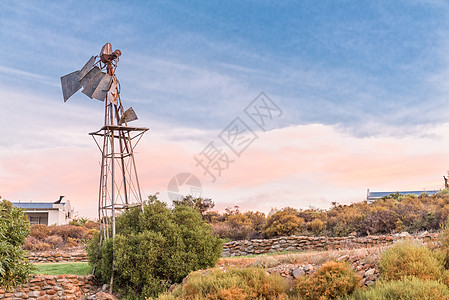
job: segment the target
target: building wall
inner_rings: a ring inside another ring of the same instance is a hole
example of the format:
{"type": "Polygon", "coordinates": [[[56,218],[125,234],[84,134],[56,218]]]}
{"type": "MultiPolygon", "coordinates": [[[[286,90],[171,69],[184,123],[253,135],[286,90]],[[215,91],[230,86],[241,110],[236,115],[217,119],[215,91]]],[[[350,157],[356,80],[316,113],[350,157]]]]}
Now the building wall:
{"type": "Polygon", "coordinates": [[[60,218],[61,213],[63,216],[63,212],[61,212],[57,210],[49,210],[48,216],[49,214],[48,221],[48,225],[61,225],[66,223],[64,222],[61,223],[60,218]]]}
{"type": "Polygon", "coordinates": [[[42,224],[48,225],[48,213],[44,212],[40,212],[42,213],[24,213],[27,215],[28,221],[30,221],[31,224],[42,224]],[[36,223],[36,219],[34,218],[39,218],[39,219],[38,223],[36,223]]]}

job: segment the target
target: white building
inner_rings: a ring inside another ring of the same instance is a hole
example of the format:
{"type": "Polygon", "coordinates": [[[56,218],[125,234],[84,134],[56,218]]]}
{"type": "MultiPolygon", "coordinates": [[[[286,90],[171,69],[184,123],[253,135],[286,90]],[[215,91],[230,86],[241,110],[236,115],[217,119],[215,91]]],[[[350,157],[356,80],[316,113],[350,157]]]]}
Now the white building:
{"type": "Polygon", "coordinates": [[[424,193],[426,193],[429,195],[433,195],[438,194],[439,190],[417,191],[400,191],[380,192],[373,192],[369,190],[371,189],[367,189],[367,195],[366,202],[369,204],[384,197],[388,197],[389,195],[398,193],[400,195],[412,195],[419,196],[424,193]]]}
{"type": "Polygon", "coordinates": [[[70,204],[68,200],[61,203],[62,197],[57,201],[52,203],[50,202],[11,202],[15,206],[24,209],[24,212],[27,216],[30,223],[31,224],[60,225],[69,224],[69,222],[73,220],[74,211],[70,204]]]}

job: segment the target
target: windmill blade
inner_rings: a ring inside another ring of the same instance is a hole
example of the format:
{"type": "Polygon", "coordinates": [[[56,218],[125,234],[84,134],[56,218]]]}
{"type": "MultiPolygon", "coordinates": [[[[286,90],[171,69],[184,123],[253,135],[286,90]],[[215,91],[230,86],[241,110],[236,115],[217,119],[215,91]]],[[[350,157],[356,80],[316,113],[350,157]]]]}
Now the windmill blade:
{"type": "Polygon", "coordinates": [[[97,66],[95,66],[95,67],[88,71],[84,76],[79,79],[79,81],[84,88],[86,88],[89,84],[101,71],[99,67],[97,66]]]}
{"type": "Polygon", "coordinates": [[[76,71],[61,77],[61,83],[64,101],[65,102],[75,93],[79,90],[82,86],[79,81],[79,71],[76,71]]]}
{"type": "Polygon", "coordinates": [[[76,71],[61,77],[61,83],[63,94],[64,102],[65,102],[75,93],[82,87],[82,84],[80,83],[80,79],[84,77],[94,65],[96,57],[92,56],[89,60],[83,67],[80,71],[76,71]]]}
{"type": "MultiPolygon", "coordinates": [[[[103,101],[109,89],[110,83],[111,85],[112,76],[103,72],[98,70],[92,79],[88,81],[84,81],[86,85],[82,92],[90,98],[94,98],[98,100],[103,101]]],[[[85,77],[82,78],[80,82],[83,83],[83,80],[89,76],[93,70],[99,67],[95,67],[87,73],[85,77]]]]}
{"type": "Polygon", "coordinates": [[[95,62],[95,56],[92,56],[89,60],[83,67],[79,72],[79,77],[80,79],[84,77],[93,66],[95,62]]]}
{"type": "Polygon", "coordinates": [[[123,115],[121,117],[119,121],[119,125],[121,125],[126,122],[127,123],[138,119],[138,118],[134,111],[132,107],[129,108],[129,109],[125,111],[123,115]]]}

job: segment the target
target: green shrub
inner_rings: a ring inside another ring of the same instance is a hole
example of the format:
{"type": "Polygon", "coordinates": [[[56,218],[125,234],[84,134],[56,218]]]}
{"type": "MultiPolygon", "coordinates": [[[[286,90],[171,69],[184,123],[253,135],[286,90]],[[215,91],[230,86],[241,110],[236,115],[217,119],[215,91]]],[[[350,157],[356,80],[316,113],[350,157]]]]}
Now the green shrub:
{"type": "Polygon", "coordinates": [[[144,213],[139,206],[125,212],[116,219],[117,225],[117,232],[114,245],[110,239],[103,242],[99,248],[99,234],[95,235],[88,245],[89,262],[95,266],[95,275],[102,283],[109,283],[111,274],[112,250],[114,248],[115,258],[114,289],[125,295],[130,295],[134,299],[157,295],[173,283],[178,283],[192,271],[214,266],[221,254],[222,248],[222,243],[220,239],[212,234],[211,228],[202,218],[201,214],[193,208],[182,205],[177,206],[172,209],[168,208],[153,195],[148,203],[144,205],[144,213]]]}
{"type": "Polygon", "coordinates": [[[339,297],[349,295],[359,286],[361,278],[345,263],[341,262],[330,261],[322,265],[316,272],[309,276],[301,276],[296,282],[296,289],[301,299],[335,299],[339,297]]]}
{"type": "Polygon", "coordinates": [[[442,227],[439,235],[441,247],[440,250],[441,250],[443,254],[444,260],[443,264],[446,269],[449,269],[449,219],[442,227]]]}
{"type": "Polygon", "coordinates": [[[175,288],[173,292],[160,295],[159,300],[180,299],[234,299],[238,300],[261,299],[288,299],[288,291],[289,289],[287,281],[279,275],[268,275],[264,269],[252,267],[242,269],[232,268],[224,270],[216,268],[205,271],[199,271],[191,273],[181,285],[175,288]]]}
{"type": "Polygon", "coordinates": [[[402,279],[395,281],[385,281],[379,282],[372,287],[365,289],[359,289],[349,297],[345,298],[349,300],[371,300],[386,299],[417,300],[415,299],[424,300],[432,300],[449,299],[449,288],[441,282],[432,280],[425,280],[414,277],[403,277],[402,279]]]}
{"type": "Polygon", "coordinates": [[[396,244],[380,255],[381,256],[379,265],[382,279],[387,281],[400,279],[405,276],[414,276],[422,279],[437,280],[441,278],[443,269],[440,261],[430,250],[417,242],[405,241],[396,244]]]}
{"type": "Polygon", "coordinates": [[[32,267],[29,263],[25,256],[25,251],[20,249],[30,231],[30,225],[22,211],[22,210],[12,205],[9,201],[4,200],[0,202],[0,287],[8,289],[26,281],[30,272],[32,271],[32,267]]]}

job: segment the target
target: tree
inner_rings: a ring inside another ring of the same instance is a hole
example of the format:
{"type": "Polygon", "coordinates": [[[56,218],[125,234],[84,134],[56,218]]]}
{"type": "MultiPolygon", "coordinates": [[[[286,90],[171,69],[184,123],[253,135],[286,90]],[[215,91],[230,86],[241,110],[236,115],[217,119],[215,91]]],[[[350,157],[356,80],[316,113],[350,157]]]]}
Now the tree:
{"type": "Polygon", "coordinates": [[[12,205],[9,201],[4,200],[0,202],[0,286],[9,289],[14,287],[21,283],[23,283],[27,280],[28,276],[32,270],[32,265],[30,264],[25,256],[25,251],[21,249],[26,237],[28,236],[30,230],[30,226],[25,215],[23,214],[22,210],[12,205]]]}
{"type": "Polygon", "coordinates": [[[145,205],[143,214],[140,207],[134,207],[116,218],[117,232],[114,245],[110,239],[103,242],[100,248],[98,235],[89,243],[88,248],[89,262],[95,266],[95,276],[104,283],[108,283],[111,276],[111,265],[113,258],[113,250],[115,256],[114,289],[134,299],[155,296],[169,287],[172,283],[179,283],[192,271],[214,266],[221,254],[222,248],[222,241],[212,234],[211,227],[202,218],[200,213],[191,207],[184,205],[178,205],[171,209],[167,208],[165,203],[158,200],[156,196],[151,196],[145,205]]]}
{"type": "Polygon", "coordinates": [[[176,207],[180,205],[185,205],[193,208],[200,212],[204,219],[205,216],[207,211],[211,209],[215,206],[214,202],[209,198],[200,198],[202,197],[194,198],[193,196],[189,195],[188,196],[184,196],[181,200],[173,200],[173,206],[176,207]]]}
{"type": "Polygon", "coordinates": [[[298,212],[296,209],[290,207],[286,207],[269,215],[266,224],[264,228],[264,232],[265,236],[270,238],[277,236],[287,236],[295,234],[300,231],[301,227],[303,227],[305,223],[304,219],[297,216],[298,212]]]}

